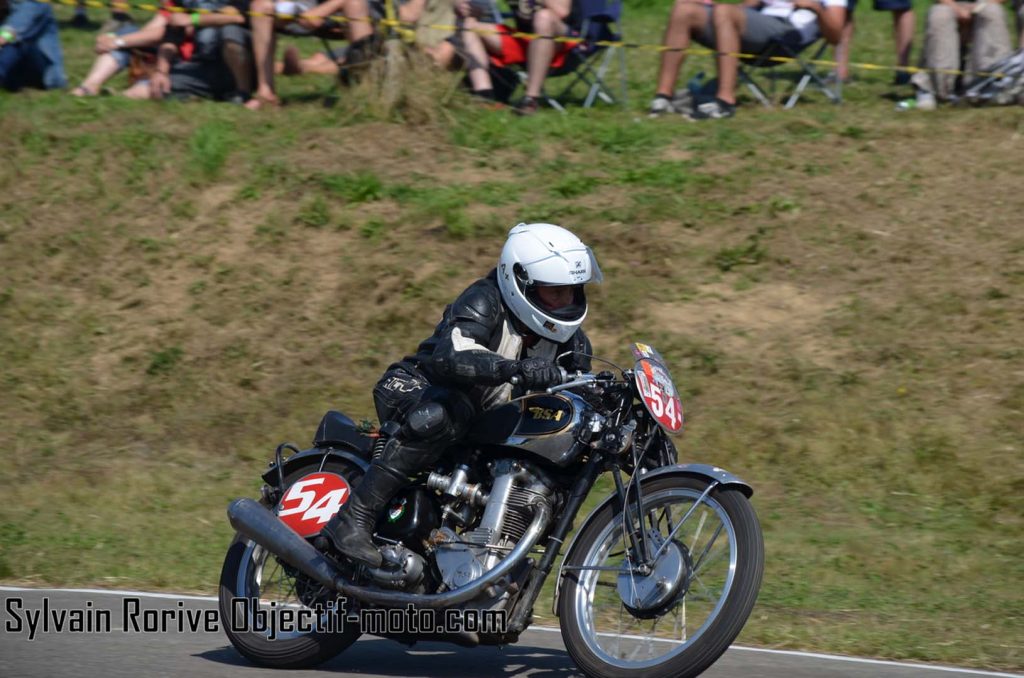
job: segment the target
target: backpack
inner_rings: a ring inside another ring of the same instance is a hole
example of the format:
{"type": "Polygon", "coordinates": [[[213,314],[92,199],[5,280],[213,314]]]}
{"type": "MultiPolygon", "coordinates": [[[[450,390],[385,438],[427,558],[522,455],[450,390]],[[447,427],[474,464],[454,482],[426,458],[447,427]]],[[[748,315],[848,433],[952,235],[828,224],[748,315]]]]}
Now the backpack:
{"type": "Polygon", "coordinates": [[[1024,48],[994,64],[986,70],[997,74],[985,78],[975,83],[965,92],[964,97],[971,103],[977,105],[993,105],[1024,104],[1024,48]]]}

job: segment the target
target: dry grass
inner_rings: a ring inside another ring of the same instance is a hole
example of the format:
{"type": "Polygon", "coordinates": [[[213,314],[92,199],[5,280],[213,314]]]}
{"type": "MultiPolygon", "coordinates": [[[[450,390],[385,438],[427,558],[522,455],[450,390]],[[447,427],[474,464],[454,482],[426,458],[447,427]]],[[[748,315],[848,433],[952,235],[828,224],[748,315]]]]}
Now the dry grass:
{"type": "Polygon", "coordinates": [[[813,103],[788,113],[754,113],[714,126],[635,122],[630,114],[544,116],[528,121],[453,104],[400,103],[375,113],[362,111],[358,90],[332,110],[297,105],[257,118],[228,107],[168,105],[160,109],[106,99],[83,105],[51,94],[0,98],[8,144],[0,174],[0,485],[0,579],[29,583],[96,583],[211,591],[230,532],[222,513],[229,498],[256,492],[258,474],[279,440],[306,442],[323,410],[337,407],[357,417],[371,414],[369,387],[389,362],[415,348],[454,293],[493,265],[504,231],[518,219],[551,219],[577,229],[598,251],[608,282],[593,293],[592,334],[600,354],[623,360],[628,339],[648,339],[667,356],[684,393],[690,429],[681,444],[683,460],[716,463],[751,481],[766,534],[768,566],[762,595],[743,642],[1021,669],[1022,652],[1024,369],[1024,236],[1020,231],[1019,161],[1024,128],[1017,110],[965,110],[899,119],[863,103],[836,109],[813,103]]]}

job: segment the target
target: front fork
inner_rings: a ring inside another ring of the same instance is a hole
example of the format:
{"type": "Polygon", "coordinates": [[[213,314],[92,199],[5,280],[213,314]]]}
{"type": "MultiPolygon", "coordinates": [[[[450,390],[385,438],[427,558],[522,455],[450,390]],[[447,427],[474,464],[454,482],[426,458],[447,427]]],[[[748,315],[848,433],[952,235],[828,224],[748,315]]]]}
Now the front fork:
{"type": "MultiPolygon", "coordinates": [[[[635,486],[634,496],[634,504],[631,508],[629,501],[629,488],[623,483],[621,475],[621,467],[614,461],[611,466],[611,470],[616,488],[619,511],[624,514],[625,522],[630,528],[627,533],[630,543],[630,550],[634,555],[633,560],[639,572],[644,575],[649,573],[653,564],[653,560],[646,532],[644,528],[642,507],[643,503],[641,485],[637,480],[631,478],[630,487],[635,486]],[[630,512],[634,510],[638,519],[635,528],[630,512]]],[[[635,472],[638,479],[639,473],[639,468],[635,472]]]]}

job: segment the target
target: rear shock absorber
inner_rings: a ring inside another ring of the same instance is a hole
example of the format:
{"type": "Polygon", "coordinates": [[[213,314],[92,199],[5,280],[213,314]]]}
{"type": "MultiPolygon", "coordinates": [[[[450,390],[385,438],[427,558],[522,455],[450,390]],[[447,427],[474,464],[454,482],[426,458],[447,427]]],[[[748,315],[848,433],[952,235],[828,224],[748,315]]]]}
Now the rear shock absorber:
{"type": "Polygon", "coordinates": [[[387,421],[382,424],[378,431],[378,435],[373,446],[371,456],[371,461],[381,459],[384,449],[388,441],[397,434],[401,427],[399,424],[393,421],[387,421]]]}

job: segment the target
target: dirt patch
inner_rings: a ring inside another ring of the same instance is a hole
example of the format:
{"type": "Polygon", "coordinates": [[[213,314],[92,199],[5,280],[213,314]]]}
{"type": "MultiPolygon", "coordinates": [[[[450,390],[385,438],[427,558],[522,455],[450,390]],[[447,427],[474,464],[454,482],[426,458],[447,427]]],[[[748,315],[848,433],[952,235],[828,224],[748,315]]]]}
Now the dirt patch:
{"type": "Polygon", "coordinates": [[[763,358],[782,349],[821,367],[832,369],[838,367],[845,348],[831,339],[826,342],[827,329],[823,326],[825,318],[835,302],[831,299],[789,283],[765,283],[746,291],[737,291],[722,283],[699,286],[699,297],[691,301],[657,305],[651,309],[655,326],[697,337],[730,353],[741,353],[752,359],[763,358]]]}

